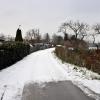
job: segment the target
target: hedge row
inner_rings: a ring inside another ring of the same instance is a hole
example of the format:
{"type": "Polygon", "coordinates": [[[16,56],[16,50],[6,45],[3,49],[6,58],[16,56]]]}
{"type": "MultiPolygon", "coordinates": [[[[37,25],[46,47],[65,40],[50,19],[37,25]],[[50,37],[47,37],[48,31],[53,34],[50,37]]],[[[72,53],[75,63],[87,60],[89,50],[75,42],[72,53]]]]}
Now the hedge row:
{"type": "Polygon", "coordinates": [[[20,42],[15,42],[11,43],[4,43],[4,44],[0,46],[0,70],[5,68],[11,65],[20,60],[24,57],[29,54],[30,50],[30,46],[28,44],[20,42]]]}
{"type": "Polygon", "coordinates": [[[86,68],[95,72],[99,74],[100,74],[100,50],[96,51],[98,50],[80,50],[74,51],[76,50],[68,50],[62,46],[58,46],[60,47],[56,47],[55,52],[58,57],[63,61],[76,65],[82,67],[86,67],[86,68]]]}

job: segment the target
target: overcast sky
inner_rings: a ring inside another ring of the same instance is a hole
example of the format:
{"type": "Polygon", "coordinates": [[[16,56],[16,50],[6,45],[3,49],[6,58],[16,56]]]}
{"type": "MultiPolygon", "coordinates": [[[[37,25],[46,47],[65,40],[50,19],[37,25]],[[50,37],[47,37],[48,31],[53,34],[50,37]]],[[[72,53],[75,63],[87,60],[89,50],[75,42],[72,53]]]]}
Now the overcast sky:
{"type": "Polygon", "coordinates": [[[39,28],[42,33],[46,33],[46,32],[50,33],[57,32],[58,28],[62,22],[63,22],[66,20],[78,20],[86,22],[91,24],[95,23],[99,23],[100,21],[100,0],[0,0],[0,32],[2,32],[7,35],[11,35],[15,36],[16,32],[16,30],[18,27],[18,25],[22,25],[21,27],[23,31],[23,33],[24,35],[26,31],[33,28],[39,28]]]}

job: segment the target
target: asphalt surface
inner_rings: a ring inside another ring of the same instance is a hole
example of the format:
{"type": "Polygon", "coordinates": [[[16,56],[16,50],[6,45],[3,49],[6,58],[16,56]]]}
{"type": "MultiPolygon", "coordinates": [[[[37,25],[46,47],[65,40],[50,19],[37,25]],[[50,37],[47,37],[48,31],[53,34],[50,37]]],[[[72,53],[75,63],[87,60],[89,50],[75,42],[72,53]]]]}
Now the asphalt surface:
{"type": "Polygon", "coordinates": [[[20,100],[95,100],[85,95],[78,87],[74,86],[71,82],[67,81],[65,82],[60,82],[56,83],[52,82],[39,85],[40,84],[29,84],[25,85],[24,89],[23,90],[22,99],[20,100]]]}

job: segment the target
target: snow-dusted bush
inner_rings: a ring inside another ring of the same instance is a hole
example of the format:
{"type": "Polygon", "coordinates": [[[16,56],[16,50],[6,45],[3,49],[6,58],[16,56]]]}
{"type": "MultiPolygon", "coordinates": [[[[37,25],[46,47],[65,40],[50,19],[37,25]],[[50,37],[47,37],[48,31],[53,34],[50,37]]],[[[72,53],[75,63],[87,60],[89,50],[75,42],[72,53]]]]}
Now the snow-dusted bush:
{"type": "Polygon", "coordinates": [[[29,54],[30,48],[30,46],[28,44],[20,42],[14,42],[8,43],[9,42],[5,43],[4,44],[0,46],[0,69],[2,69],[6,67],[11,65],[20,60],[24,57],[29,54]]]}

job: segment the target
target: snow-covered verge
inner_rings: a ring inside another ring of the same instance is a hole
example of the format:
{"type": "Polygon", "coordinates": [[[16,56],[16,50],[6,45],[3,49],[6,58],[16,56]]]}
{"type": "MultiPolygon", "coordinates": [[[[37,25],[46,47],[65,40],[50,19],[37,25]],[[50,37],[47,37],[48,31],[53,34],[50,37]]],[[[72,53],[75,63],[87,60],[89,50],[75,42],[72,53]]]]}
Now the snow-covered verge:
{"type": "MultiPolygon", "coordinates": [[[[86,91],[87,87],[91,90],[97,94],[100,94],[100,90],[99,85],[100,87],[100,81],[97,79],[100,79],[100,76],[97,74],[89,71],[83,68],[79,68],[76,66],[70,64],[64,63],[63,63],[55,56],[53,52],[54,51],[54,47],[53,49],[49,49],[40,51],[33,53],[17,63],[13,65],[8,68],[1,71],[0,72],[0,100],[2,96],[4,98],[1,100],[21,100],[21,98],[23,90],[24,85],[28,83],[29,82],[40,83],[38,84],[42,83],[54,81],[54,82],[61,81],[70,80],[75,84],[77,85],[82,89],[86,91]]],[[[90,95],[90,92],[87,93],[90,95]]],[[[98,99],[99,100],[100,100],[100,98],[98,99]]],[[[97,96],[96,97],[97,99],[97,96]]]]}
{"type": "Polygon", "coordinates": [[[58,58],[54,55],[55,59],[57,59],[58,62],[61,66],[62,67],[67,71],[67,74],[68,80],[72,81],[74,85],[76,85],[85,93],[89,96],[90,96],[97,100],[100,100],[100,87],[99,89],[100,85],[100,75],[89,70],[85,68],[80,67],[67,63],[63,62],[58,58]]]}

